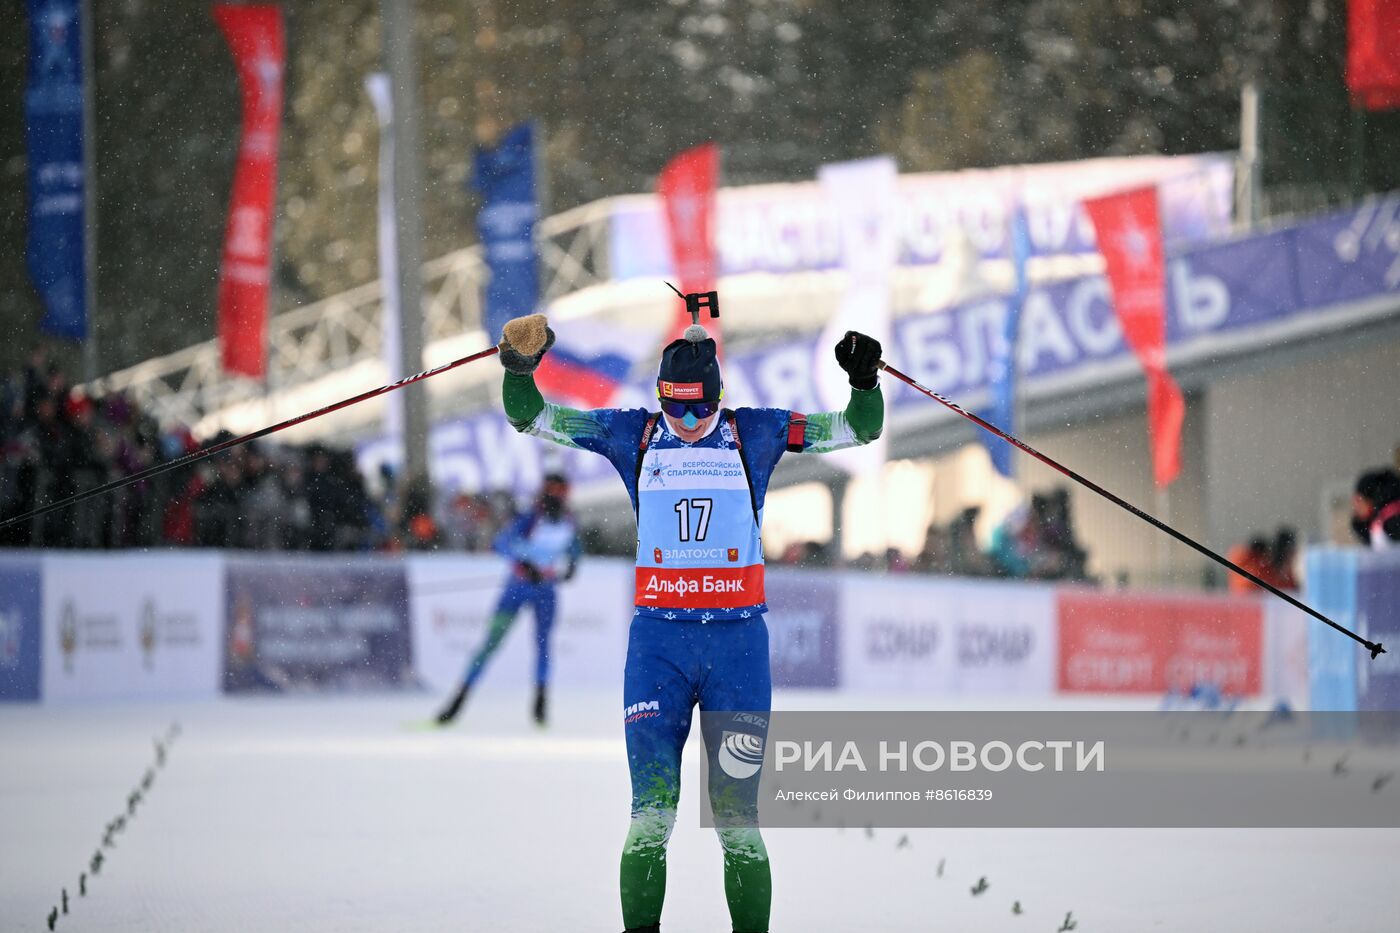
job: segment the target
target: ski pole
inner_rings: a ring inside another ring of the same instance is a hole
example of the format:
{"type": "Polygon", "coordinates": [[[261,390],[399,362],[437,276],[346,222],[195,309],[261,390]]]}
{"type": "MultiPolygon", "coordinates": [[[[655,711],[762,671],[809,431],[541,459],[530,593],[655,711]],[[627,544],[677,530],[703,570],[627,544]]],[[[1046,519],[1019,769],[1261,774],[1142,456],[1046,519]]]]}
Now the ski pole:
{"type": "Polygon", "coordinates": [[[479,352],[385,385],[247,434],[225,440],[166,462],[20,514],[0,521],[0,529],[44,515],[127,486],[201,461],[222,452],[415,383],[498,353],[498,346],[479,352]]]}
{"type": "Polygon", "coordinates": [[[883,361],[879,361],[879,368],[923,394],[1069,478],[1122,508],[1223,566],[1359,643],[1369,650],[1373,660],[1386,649],[1378,642],[1372,642],[1339,624],[1285,592],[1099,485],[1072,470],[975,414],[968,412],[951,400],[929,389],[883,361]]]}

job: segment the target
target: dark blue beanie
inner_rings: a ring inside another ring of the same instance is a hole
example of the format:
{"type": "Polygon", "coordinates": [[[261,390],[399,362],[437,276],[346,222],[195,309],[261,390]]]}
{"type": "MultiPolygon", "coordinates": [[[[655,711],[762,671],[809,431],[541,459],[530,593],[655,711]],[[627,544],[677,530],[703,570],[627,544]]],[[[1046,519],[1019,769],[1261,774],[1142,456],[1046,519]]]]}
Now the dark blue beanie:
{"type": "MultiPolygon", "coordinates": [[[[715,341],[707,336],[698,340],[683,338],[671,342],[663,349],[658,376],[658,392],[661,398],[673,398],[679,401],[720,401],[722,385],[715,341]]],[[[694,328],[702,333],[704,329],[694,328]]]]}

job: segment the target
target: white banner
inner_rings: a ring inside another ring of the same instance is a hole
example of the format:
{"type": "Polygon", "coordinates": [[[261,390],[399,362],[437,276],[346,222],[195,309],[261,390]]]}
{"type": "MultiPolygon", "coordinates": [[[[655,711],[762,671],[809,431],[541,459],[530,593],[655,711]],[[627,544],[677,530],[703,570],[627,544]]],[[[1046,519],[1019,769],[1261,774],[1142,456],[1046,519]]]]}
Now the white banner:
{"type": "Polygon", "coordinates": [[[1035,584],[932,580],[928,578],[844,574],[843,579],[843,618],[840,686],[844,689],[889,693],[978,696],[995,695],[1047,696],[1053,693],[1056,655],[1054,588],[1035,584]]]}
{"type": "Polygon", "coordinates": [[[1260,597],[1264,607],[1264,693],[1269,702],[1286,701],[1295,709],[1310,709],[1310,702],[1308,637],[1311,627],[1317,624],[1309,616],[1279,599],[1266,595],[1260,597]]]}
{"type": "MultiPolygon", "coordinates": [[[[481,555],[413,555],[407,560],[414,668],[420,680],[430,689],[445,695],[461,683],[468,663],[486,637],[490,620],[511,571],[503,558],[481,555]]],[[[583,557],[575,578],[559,587],[551,644],[551,683],[561,686],[620,688],[632,611],[633,566],[624,560],[583,557]]],[[[524,607],[479,681],[479,689],[514,688],[533,686],[536,654],[536,625],[532,609],[524,607]]]]}
{"type": "MultiPolygon", "coordinates": [[[[878,158],[822,166],[818,173],[823,194],[837,217],[847,284],[840,308],[825,328],[817,344],[814,370],[821,403],[828,410],[844,410],[850,396],[848,377],[835,361],[833,349],[846,330],[859,331],[889,347],[893,278],[899,256],[898,171],[893,157],[878,158]]],[[[878,471],[885,461],[885,435],[862,448],[832,454],[830,461],[854,474],[878,471]]]]}
{"type": "MultiPolygon", "coordinates": [[[[1085,255],[1096,252],[1093,228],[1082,207],[1082,199],[1126,188],[1156,183],[1163,199],[1165,233],[1169,242],[1197,243],[1227,235],[1231,232],[1235,156],[1232,152],[1177,156],[1134,156],[903,175],[899,178],[897,222],[903,264],[927,266],[947,261],[952,250],[970,250],[972,261],[1008,257],[1008,220],[1016,209],[1026,210],[1035,256],[1085,255]]],[[[840,267],[842,246],[831,204],[818,184],[800,182],[723,188],[718,192],[715,234],[722,276],[790,273],[840,267]]],[[[614,281],[671,275],[673,266],[660,198],[634,196],[610,202],[609,267],[614,281]]]]}
{"type": "Polygon", "coordinates": [[[43,610],[42,695],[44,700],[164,698],[216,695],[220,688],[222,648],[223,561],[213,554],[108,554],[100,556],[48,555],[43,560],[43,610]]]}

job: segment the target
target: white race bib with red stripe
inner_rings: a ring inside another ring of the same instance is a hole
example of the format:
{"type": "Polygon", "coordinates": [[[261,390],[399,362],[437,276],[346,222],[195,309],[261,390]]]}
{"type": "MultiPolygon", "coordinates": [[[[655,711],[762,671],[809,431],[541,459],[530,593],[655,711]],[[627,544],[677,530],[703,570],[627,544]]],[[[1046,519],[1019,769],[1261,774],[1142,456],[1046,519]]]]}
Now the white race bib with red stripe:
{"type": "Polygon", "coordinates": [[[685,445],[660,422],[643,460],[638,486],[638,543],[635,602],[639,609],[674,618],[739,618],[765,611],[762,552],[759,531],[745,471],[728,423],[722,418],[708,436],[692,445],[685,445]]]}

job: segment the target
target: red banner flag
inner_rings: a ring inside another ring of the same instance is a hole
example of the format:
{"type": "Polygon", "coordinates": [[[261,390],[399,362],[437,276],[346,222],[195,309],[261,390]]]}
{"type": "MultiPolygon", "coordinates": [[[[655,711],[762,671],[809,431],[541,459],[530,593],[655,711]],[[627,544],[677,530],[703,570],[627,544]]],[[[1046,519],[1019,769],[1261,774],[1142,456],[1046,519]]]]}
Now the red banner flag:
{"type": "MultiPolygon", "coordinates": [[[[681,291],[688,293],[714,290],[718,277],[718,264],[714,245],[715,205],[719,171],[719,150],[717,145],[709,143],[685,151],[674,157],[658,175],[657,190],[663,201],[673,260],[681,291]]],[[[667,332],[666,340],[677,338],[691,321],[682,304],[677,313],[676,326],[667,332]]],[[[719,320],[702,320],[718,343],[720,338],[719,320]]]]}
{"type": "Polygon", "coordinates": [[[1180,438],[1185,409],[1182,393],[1167,369],[1165,347],[1166,315],[1164,257],[1156,187],[1144,187],[1085,201],[1106,266],[1106,272],[1115,310],[1126,340],[1140,360],[1147,378],[1147,406],[1155,483],[1160,487],[1167,487],[1180,473],[1180,438]]]}
{"type": "Polygon", "coordinates": [[[1346,66],[1346,82],[1354,102],[1367,110],[1384,110],[1400,107],[1400,3],[1395,0],[1348,0],[1348,44],[1346,66]]]}
{"type": "Polygon", "coordinates": [[[230,46],[238,73],[242,100],[242,134],[232,188],[218,291],[218,329],[223,367],[226,372],[262,379],[266,369],[266,338],[278,146],[282,106],[285,47],[282,11],[276,5],[217,5],[212,13],[230,46]]]}

